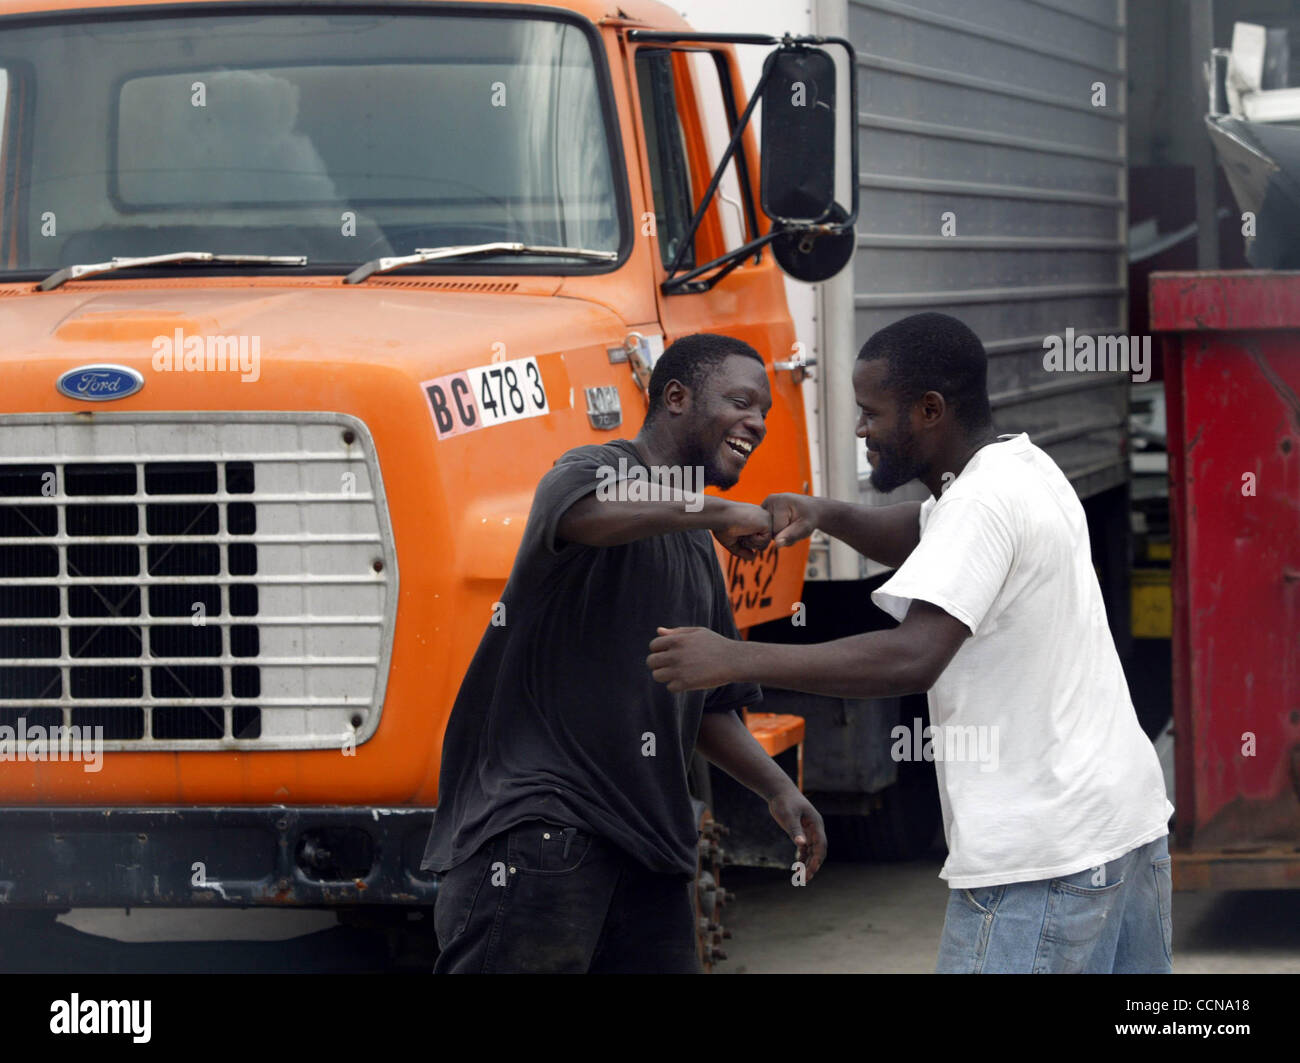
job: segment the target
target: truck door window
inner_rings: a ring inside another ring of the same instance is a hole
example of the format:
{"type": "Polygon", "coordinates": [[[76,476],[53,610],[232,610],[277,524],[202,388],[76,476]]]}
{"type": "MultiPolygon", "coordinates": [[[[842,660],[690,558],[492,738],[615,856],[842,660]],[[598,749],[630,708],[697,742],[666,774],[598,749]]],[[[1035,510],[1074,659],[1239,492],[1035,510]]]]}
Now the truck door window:
{"type": "MultiPolygon", "coordinates": [[[[651,177],[655,224],[663,265],[667,268],[672,262],[688,229],[694,206],[685,140],[677,108],[677,99],[671,52],[664,49],[642,49],[637,53],[636,67],[651,177]]],[[[687,268],[695,266],[694,248],[687,250],[681,265],[687,268]]]]}
{"type": "MultiPolygon", "coordinates": [[[[667,268],[690,227],[690,220],[731,137],[738,111],[724,77],[728,68],[723,54],[701,49],[668,49],[644,47],[638,51],[636,63],[661,258],[667,268]]],[[[743,159],[732,158],[725,170],[717,193],[696,234],[694,244],[682,258],[678,269],[687,269],[737,247],[757,235],[757,224],[743,159]]]]}
{"type": "MultiPolygon", "coordinates": [[[[723,53],[701,50],[686,53],[691,72],[699,112],[704,124],[707,177],[711,177],[729,142],[737,117],[734,102],[723,90],[730,85],[723,81],[727,68],[723,53]]],[[[757,235],[752,203],[738,171],[737,159],[733,156],[723,173],[714,207],[718,212],[724,249],[732,251],[757,235]]],[[[745,102],[742,98],[739,105],[742,110],[745,102]]]]}
{"type": "MultiPolygon", "coordinates": [[[[13,173],[14,163],[17,152],[17,144],[11,144],[11,132],[8,119],[10,101],[9,84],[9,71],[0,65],[0,221],[9,218],[16,213],[16,206],[8,205],[6,200],[16,195],[16,184],[13,173]]],[[[9,226],[0,225],[0,252],[8,246],[9,226]]]]}

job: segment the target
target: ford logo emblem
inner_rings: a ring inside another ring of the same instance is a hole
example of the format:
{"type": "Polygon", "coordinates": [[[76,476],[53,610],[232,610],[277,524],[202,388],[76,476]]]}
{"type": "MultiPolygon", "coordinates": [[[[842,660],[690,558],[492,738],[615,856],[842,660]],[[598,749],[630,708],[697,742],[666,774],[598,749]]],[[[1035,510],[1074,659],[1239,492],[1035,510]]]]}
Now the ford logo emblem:
{"type": "Polygon", "coordinates": [[[144,385],[144,378],[139,372],[128,367],[106,364],[80,366],[61,374],[56,381],[57,391],[70,398],[93,401],[105,401],[123,398],[138,392],[144,385]]]}

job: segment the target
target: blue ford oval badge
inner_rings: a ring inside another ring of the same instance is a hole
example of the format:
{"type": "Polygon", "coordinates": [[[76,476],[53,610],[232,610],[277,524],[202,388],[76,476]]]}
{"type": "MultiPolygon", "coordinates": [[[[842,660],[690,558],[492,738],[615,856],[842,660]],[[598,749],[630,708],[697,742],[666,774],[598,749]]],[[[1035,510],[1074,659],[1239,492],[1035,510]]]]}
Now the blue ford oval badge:
{"type": "Polygon", "coordinates": [[[105,401],[123,398],[138,392],[144,385],[144,377],[135,370],[125,366],[106,364],[80,366],[65,372],[58,377],[56,385],[59,392],[70,398],[94,401],[105,401]]]}

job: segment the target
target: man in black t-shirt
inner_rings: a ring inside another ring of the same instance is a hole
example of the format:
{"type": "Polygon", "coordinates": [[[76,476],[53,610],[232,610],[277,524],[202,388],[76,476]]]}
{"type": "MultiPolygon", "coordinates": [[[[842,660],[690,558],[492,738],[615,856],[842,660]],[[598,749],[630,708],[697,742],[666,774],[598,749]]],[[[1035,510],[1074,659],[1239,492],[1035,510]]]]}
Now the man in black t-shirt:
{"type": "Polygon", "coordinates": [[[703,626],[731,639],[738,635],[709,531],[730,551],[748,559],[771,542],[771,515],[760,507],[699,493],[704,486],[732,487],[763,435],[771,399],[763,360],[752,347],[730,337],[700,334],[681,338],[664,352],[652,373],[648,416],[636,439],[575,448],[561,456],[539,485],[502,602],[505,624],[488,627],[459,690],[444,737],[439,807],[421,866],[443,873],[435,913],[440,972],[533,971],[698,971],[689,885],[696,868],[697,829],[686,775],[695,749],[768,801],[773,816],[793,839],[810,878],[825,857],[821,817],[750,734],[736,710],[761,701],[761,690],[750,682],[679,694],[654,681],[644,651],[660,627],[703,626]]]}

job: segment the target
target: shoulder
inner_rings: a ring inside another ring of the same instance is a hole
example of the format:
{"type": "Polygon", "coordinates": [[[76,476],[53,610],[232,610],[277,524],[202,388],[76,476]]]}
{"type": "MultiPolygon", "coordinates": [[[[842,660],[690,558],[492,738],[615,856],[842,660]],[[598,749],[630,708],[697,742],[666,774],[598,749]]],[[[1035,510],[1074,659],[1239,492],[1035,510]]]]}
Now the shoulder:
{"type": "Polygon", "coordinates": [[[622,440],[616,440],[601,444],[587,444],[572,448],[559,456],[553,463],[553,467],[573,464],[594,465],[611,464],[617,466],[620,458],[627,462],[637,461],[635,452],[627,442],[622,440]]]}
{"type": "Polygon", "coordinates": [[[1007,481],[1013,477],[994,475],[987,466],[979,471],[983,474],[968,479],[963,475],[937,499],[932,499],[930,508],[922,511],[922,533],[960,538],[993,536],[1015,541],[1017,529],[1025,526],[1023,515],[1031,507],[1029,497],[1019,485],[1007,481]]]}
{"type": "Polygon", "coordinates": [[[970,487],[960,490],[954,485],[953,489],[934,501],[934,505],[923,516],[925,524],[932,525],[941,520],[946,524],[992,521],[1006,524],[1018,509],[1014,493],[1005,491],[983,491],[970,487]]]}
{"type": "MultiPolygon", "coordinates": [[[[1023,435],[1004,443],[991,446],[980,453],[974,465],[963,472],[942,495],[940,500],[946,503],[972,503],[1006,520],[1012,520],[1019,513],[1033,507],[1044,486],[1042,460],[1051,461],[1023,435]]],[[[968,504],[951,508],[971,509],[968,504]]]]}
{"type": "Polygon", "coordinates": [[[543,474],[541,480],[542,485],[575,480],[610,481],[626,477],[630,469],[642,465],[637,453],[626,441],[619,440],[601,444],[587,444],[573,448],[561,454],[543,474]]]}

